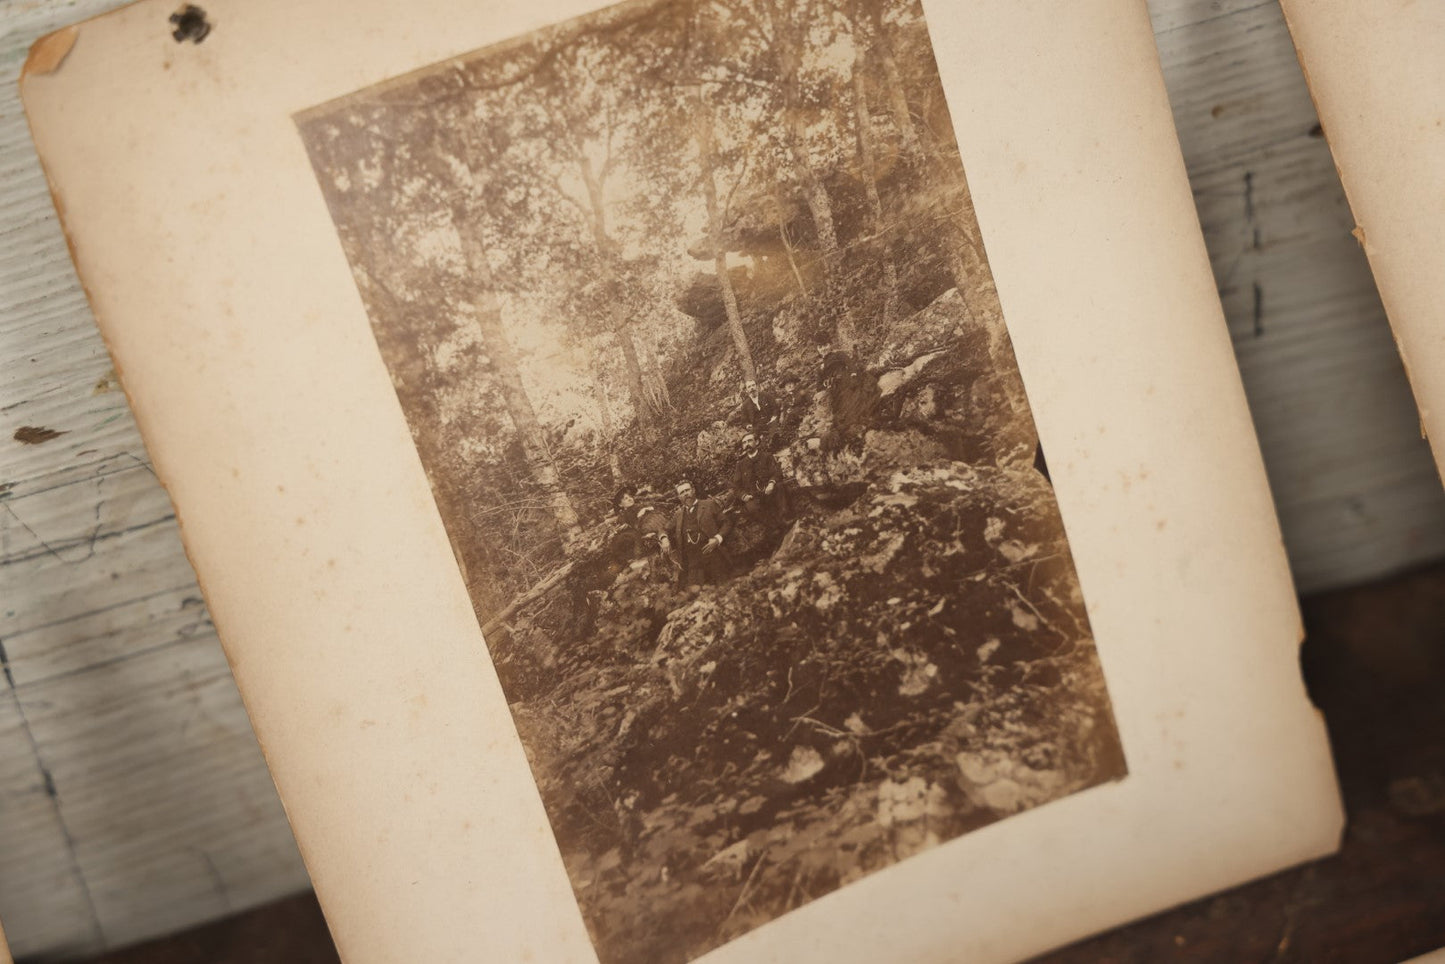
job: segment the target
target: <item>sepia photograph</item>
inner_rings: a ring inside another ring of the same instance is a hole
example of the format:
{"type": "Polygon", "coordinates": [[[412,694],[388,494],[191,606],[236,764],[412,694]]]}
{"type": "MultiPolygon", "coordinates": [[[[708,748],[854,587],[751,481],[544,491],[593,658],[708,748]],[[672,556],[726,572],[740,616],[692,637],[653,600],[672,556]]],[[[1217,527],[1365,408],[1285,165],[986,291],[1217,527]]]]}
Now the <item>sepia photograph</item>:
{"type": "Polygon", "coordinates": [[[358,91],[295,118],[460,568],[589,934],[603,964],[685,962],[860,878],[981,827],[1127,775],[1126,763],[1070,548],[992,278],[922,8],[916,0],[632,0],[358,91]]]}

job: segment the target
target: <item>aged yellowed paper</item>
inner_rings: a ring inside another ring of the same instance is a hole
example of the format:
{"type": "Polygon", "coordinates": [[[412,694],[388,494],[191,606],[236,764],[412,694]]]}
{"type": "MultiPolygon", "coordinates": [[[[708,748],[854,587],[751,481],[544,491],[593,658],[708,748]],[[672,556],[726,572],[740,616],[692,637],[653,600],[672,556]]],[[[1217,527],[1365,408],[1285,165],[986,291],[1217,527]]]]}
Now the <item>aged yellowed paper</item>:
{"type": "Polygon", "coordinates": [[[705,4],[633,0],[376,85],[296,115],[297,122],[456,554],[588,931],[603,962],[689,960],[858,880],[963,835],[1128,774],[1075,568],[977,227],[923,11],[915,0],[718,0],[705,4]]]}
{"type": "MultiPolygon", "coordinates": [[[[520,609],[481,634],[476,576],[404,389],[417,377],[392,346],[379,304],[398,291],[397,317],[434,294],[354,243],[379,207],[346,208],[387,181],[376,152],[327,153],[352,104],[415,107],[412,117],[448,119],[434,87],[553,70],[578,47],[540,29],[616,16],[588,2],[391,5],[258,2],[207,6],[206,38],[173,40],[169,9],[147,1],[81,26],[24,79],[27,109],[83,278],[162,477],[343,958],[350,962],[627,959],[584,912],[592,883],[634,861],[626,847],[655,838],[623,829],[617,849],[577,856],[526,753],[528,722],[492,664],[520,609]]],[[[1008,762],[1011,788],[990,774],[1005,765],[951,742],[957,773],[917,776],[848,749],[875,734],[872,703],[844,721],[796,713],[798,726],[835,737],[831,743],[778,742],[780,782],[806,788],[837,759],[858,759],[897,855],[802,901],[790,894],[745,930],[734,925],[779,838],[718,838],[738,871],[705,879],[726,892],[721,938],[666,951],[717,960],[1010,960],[1333,849],[1340,818],[1323,730],[1298,681],[1298,621],[1279,536],[1172,129],[1145,9],[1134,3],[977,3],[890,12],[878,30],[927,39],[958,164],[966,179],[997,302],[960,283],[956,309],[932,288],[979,274],[962,247],[908,260],[902,241],[891,250],[963,340],[982,314],[985,358],[1003,375],[981,411],[1015,411],[990,438],[1016,440],[910,476],[839,478],[840,465],[918,456],[925,431],[891,412],[889,455],[878,426],[852,434],[836,385],[869,381],[848,361],[808,369],[803,352],[777,354],[804,378],[825,378],[812,410],[830,415],[829,430],[804,431],[778,451],[825,462],[814,476],[883,513],[917,505],[923,486],[987,489],[986,462],[1040,497],[1020,502],[1061,517],[1075,588],[1107,693],[1107,724],[1126,764],[1030,796],[1052,764],[1008,762]],[[893,829],[895,814],[921,809],[945,828],[920,847],[893,829]],[[1028,409],[1010,403],[1007,357],[1015,356],[1028,409]],[[981,826],[955,823],[969,780],[981,826]],[[1047,477],[1032,468],[1034,438],[1047,454],[1047,477]]],[[[482,189],[467,186],[488,144],[454,145],[444,124],[423,151],[413,131],[400,149],[439,161],[396,189],[421,200],[443,183],[468,197],[438,209],[452,231],[418,232],[395,220],[370,249],[435,252],[435,283],[450,298],[506,247],[484,237],[490,256],[455,267],[482,189]]],[[[809,161],[871,146],[827,141],[825,118],[764,128],[782,183],[797,184],[798,215],[774,218],[800,292],[841,290],[849,255],[831,260],[809,161]]],[[[702,483],[685,478],[669,530],[693,603],[803,551],[795,541],[750,576],[713,572],[702,546],[733,537],[687,516],[702,483]]],[[[905,701],[938,692],[939,660],[902,621],[878,650],[905,701]]],[[[717,157],[713,173],[743,170],[749,138],[707,137],[696,112],[676,157],[717,157]]],[[[777,71],[848,77],[846,59],[779,55],[787,20],[754,24],[777,71]]],[[[688,79],[722,133],[761,123],[764,101],[715,99],[720,79],[688,79]]],[[[1018,630],[1066,618],[1026,582],[1007,618],[1018,630]]],[[[876,336],[850,309],[832,321],[831,347],[864,356],[876,336]]],[[[594,269],[640,260],[603,227],[578,249],[594,269]]],[[[707,198],[689,208],[719,278],[732,272],[707,198]]],[[[592,187],[585,145],[556,196],[587,205],[592,187]]],[[[983,541],[1029,565],[1030,544],[985,521],[983,541]]],[[[636,879],[666,886],[688,867],[662,857],[636,879]]],[[[819,40],[847,10],[801,35],[834,54],[862,47],[819,40]]],[[[503,318],[534,295],[493,284],[503,318]]],[[[877,92],[877,119],[858,130],[904,131],[877,92]]],[[[936,360],[899,356],[898,387],[936,360]]],[[[580,614],[606,625],[612,584],[580,614]]],[[[509,149],[537,114],[514,103],[509,149]]],[[[642,795],[615,808],[620,826],[655,802],[642,795]]],[[[499,389],[511,424],[525,422],[518,395],[499,389]]],[[[986,664],[1010,639],[987,640],[969,657],[986,664]]],[[[749,371],[723,295],[720,300],[745,382],[749,371]]],[[[553,525],[568,526],[556,493],[542,500],[553,525]]],[[[537,450],[520,457],[543,480],[547,458],[537,450]]],[[[543,233],[521,249],[550,249],[556,234],[543,233]]],[[[589,64],[596,77],[617,67],[607,56],[589,64]]],[[[1038,673],[1015,688],[1058,686],[1038,673]]],[[[917,616],[945,619],[947,598],[917,616]]],[[[895,289],[878,254],[879,290],[895,289]]],[[[814,610],[836,606],[825,585],[814,610]]],[[[846,639],[833,623],[816,638],[846,639]]],[[[666,62],[624,76],[666,73],[666,62]]]]}
{"type": "Polygon", "coordinates": [[[1445,317],[1439,283],[1445,273],[1445,151],[1445,9],[1438,3],[1401,2],[1373,3],[1362,0],[1280,0],[1356,224],[1355,233],[1367,255],[1419,406],[1422,431],[1431,442],[1438,467],[1445,462],[1445,317]]]}

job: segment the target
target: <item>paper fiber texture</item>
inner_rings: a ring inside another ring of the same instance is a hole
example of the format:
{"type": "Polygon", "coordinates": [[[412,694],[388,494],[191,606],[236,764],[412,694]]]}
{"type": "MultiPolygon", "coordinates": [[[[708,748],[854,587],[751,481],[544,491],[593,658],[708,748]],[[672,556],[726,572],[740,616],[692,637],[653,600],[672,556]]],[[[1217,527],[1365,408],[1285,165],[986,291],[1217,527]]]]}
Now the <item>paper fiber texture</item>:
{"type": "Polygon", "coordinates": [[[1365,250],[1420,410],[1421,429],[1431,443],[1437,466],[1445,466],[1445,312],[1441,295],[1445,266],[1445,105],[1445,9],[1440,4],[1407,2],[1372,3],[1361,0],[1281,0],[1290,31],[1356,224],[1355,235],[1365,250]]]}
{"type": "MultiPolygon", "coordinates": [[[[82,277],[156,465],[176,504],[186,543],[342,956],[349,962],[594,959],[598,955],[492,662],[445,524],[296,118],[338,98],[598,10],[592,2],[392,4],[254,0],[206,7],[211,30],[200,44],[172,39],[171,8],[145,2],[80,26],[59,64],[23,79],[26,107],[82,277]]],[[[1341,819],[1323,729],[1298,680],[1299,623],[1279,534],[1172,128],[1146,11],[1134,2],[924,4],[923,11],[1005,325],[1052,482],[1127,767],[1127,775],[991,823],[847,884],[708,952],[708,961],[1011,960],[1334,849],[1341,819]]]]}

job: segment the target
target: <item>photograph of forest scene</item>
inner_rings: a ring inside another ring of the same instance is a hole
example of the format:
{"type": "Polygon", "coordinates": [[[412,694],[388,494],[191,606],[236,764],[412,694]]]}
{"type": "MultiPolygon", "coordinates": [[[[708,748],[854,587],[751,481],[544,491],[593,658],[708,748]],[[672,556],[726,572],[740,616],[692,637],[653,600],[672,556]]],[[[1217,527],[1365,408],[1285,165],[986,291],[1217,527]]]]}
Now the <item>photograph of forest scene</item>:
{"type": "Polygon", "coordinates": [[[295,118],[456,554],[591,937],[604,964],[687,961],[843,885],[986,824],[1125,775],[1125,761],[1068,544],[985,255],[923,11],[916,0],[632,0],[378,85],[304,112],[295,118]]]}

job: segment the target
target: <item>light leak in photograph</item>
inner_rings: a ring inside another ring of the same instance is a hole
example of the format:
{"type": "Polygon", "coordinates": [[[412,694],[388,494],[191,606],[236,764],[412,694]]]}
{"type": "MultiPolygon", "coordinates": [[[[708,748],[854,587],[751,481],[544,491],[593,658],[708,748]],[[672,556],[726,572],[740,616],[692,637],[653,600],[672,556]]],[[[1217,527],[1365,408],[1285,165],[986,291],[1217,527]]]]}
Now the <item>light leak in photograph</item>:
{"type": "Polygon", "coordinates": [[[633,0],[368,88],[295,118],[454,549],[589,932],[602,962],[684,962],[868,874],[985,825],[1125,775],[1126,765],[1065,532],[989,270],[922,9],[915,0],[633,0]]]}

